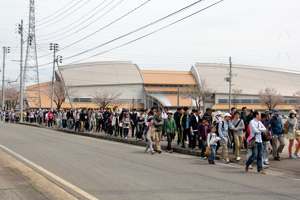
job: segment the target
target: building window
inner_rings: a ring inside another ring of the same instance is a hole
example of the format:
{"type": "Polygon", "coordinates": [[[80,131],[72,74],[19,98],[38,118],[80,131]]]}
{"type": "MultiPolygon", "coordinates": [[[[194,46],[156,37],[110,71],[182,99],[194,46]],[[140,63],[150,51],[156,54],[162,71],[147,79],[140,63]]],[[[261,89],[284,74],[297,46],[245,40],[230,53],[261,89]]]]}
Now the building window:
{"type": "Polygon", "coordinates": [[[220,99],[219,98],[218,103],[223,104],[227,104],[228,103],[228,99],[220,99]]]}
{"type": "Polygon", "coordinates": [[[241,103],[244,104],[251,104],[251,99],[241,99],[241,103]]]}
{"type": "Polygon", "coordinates": [[[253,99],[253,103],[256,104],[260,104],[261,103],[259,99],[253,99]]]}

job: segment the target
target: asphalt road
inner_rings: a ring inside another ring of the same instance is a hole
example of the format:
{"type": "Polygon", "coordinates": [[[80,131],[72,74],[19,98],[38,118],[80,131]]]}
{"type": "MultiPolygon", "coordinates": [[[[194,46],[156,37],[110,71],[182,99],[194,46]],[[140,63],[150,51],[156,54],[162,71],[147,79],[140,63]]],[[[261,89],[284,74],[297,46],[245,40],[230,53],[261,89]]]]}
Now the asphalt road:
{"type": "Polygon", "coordinates": [[[277,175],[267,170],[268,175],[259,174],[254,170],[246,173],[242,165],[232,164],[227,165],[219,163],[213,166],[197,157],[175,154],[162,153],[153,155],[145,153],[142,147],[67,134],[50,130],[13,124],[1,124],[0,125],[0,144],[19,154],[34,163],[99,199],[232,199],[299,199],[299,179],[277,175]]]}

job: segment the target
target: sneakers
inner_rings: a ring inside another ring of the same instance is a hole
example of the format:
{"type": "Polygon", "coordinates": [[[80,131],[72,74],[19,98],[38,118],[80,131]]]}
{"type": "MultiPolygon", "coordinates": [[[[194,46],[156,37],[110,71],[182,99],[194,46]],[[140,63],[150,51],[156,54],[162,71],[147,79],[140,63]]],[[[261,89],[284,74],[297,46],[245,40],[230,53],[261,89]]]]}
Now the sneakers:
{"type": "Polygon", "coordinates": [[[147,153],[150,151],[147,149],[144,151],[147,153]]]}
{"type": "Polygon", "coordinates": [[[289,158],[294,159],[297,157],[293,155],[289,155],[289,158]]]}
{"type": "Polygon", "coordinates": [[[265,174],[266,174],[263,169],[262,169],[258,171],[258,173],[265,174]]]}
{"type": "Polygon", "coordinates": [[[267,160],[266,162],[265,160],[264,165],[270,165],[270,164],[267,160]]]}
{"type": "Polygon", "coordinates": [[[251,165],[247,166],[250,168],[248,169],[253,169],[253,166],[251,165]]]}
{"type": "Polygon", "coordinates": [[[300,158],[300,155],[296,153],[294,153],[294,155],[296,158],[300,158]]]}
{"type": "Polygon", "coordinates": [[[226,163],[226,160],[224,159],[222,159],[221,162],[226,163]]]}
{"type": "Polygon", "coordinates": [[[267,165],[263,165],[263,169],[267,169],[269,166],[267,165]]]}
{"type": "Polygon", "coordinates": [[[223,163],[227,164],[231,162],[228,160],[223,159],[222,162],[225,162],[223,163]]]}
{"type": "Polygon", "coordinates": [[[227,161],[226,159],[226,164],[230,163],[229,158],[227,161]]]}
{"type": "Polygon", "coordinates": [[[240,161],[241,159],[242,158],[238,157],[237,156],[236,161],[240,161]]]}
{"type": "Polygon", "coordinates": [[[152,155],[156,153],[155,151],[151,151],[151,153],[152,155]]]}
{"type": "Polygon", "coordinates": [[[127,141],[127,136],[125,138],[127,141]]]}
{"type": "Polygon", "coordinates": [[[199,157],[205,160],[208,158],[205,156],[203,156],[199,157]]]}

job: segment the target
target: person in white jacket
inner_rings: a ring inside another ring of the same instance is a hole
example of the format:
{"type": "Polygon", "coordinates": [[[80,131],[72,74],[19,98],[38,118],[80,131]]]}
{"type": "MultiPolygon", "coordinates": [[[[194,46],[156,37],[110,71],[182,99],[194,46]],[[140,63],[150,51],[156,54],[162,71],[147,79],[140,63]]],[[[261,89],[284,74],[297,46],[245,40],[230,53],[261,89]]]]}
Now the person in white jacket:
{"type": "Polygon", "coordinates": [[[218,137],[217,136],[216,131],[216,127],[214,126],[211,127],[211,131],[207,136],[207,145],[209,149],[210,151],[211,149],[211,153],[208,159],[209,164],[215,164],[215,156],[217,143],[220,138],[218,137]]]}
{"type": "Polygon", "coordinates": [[[250,121],[250,137],[255,139],[255,145],[253,149],[252,148],[252,153],[251,157],[247,160],[245,170],[248,172],[250,166],[254,160],[255,159],[257,159],[257,172],[264,174],[266,174],[263,169],[263,165],[262,161],[263,155],[263,148],[262,133],[266,131],[266,129],[265,127],[260,120],[261,120],[261,113],[258,111],[254,111],[253,114],[253,120],[250,121]]]}

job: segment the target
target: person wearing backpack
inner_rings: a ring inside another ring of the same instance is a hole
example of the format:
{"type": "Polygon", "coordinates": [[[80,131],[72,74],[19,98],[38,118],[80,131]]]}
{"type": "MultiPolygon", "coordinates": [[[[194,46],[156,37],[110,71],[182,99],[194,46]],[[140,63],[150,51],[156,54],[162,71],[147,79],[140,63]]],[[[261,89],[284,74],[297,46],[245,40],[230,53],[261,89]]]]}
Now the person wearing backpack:
{"type": "Polygon", "coordinates": [[[281,112],[277,109],[275,109],[274,112],[274,114],[270,120],[269,123],[271,126],[272,140],[272,144],[273,154],[274,160],[280,161],[280,157],[279,154],[283,152],[282,151],[285,145],[284,131],[283,130],[281,118],[279,117],[280,113],[281,112]],[[278,146],[278,140],[280,144],[279,148],[278,146]]]}
{"type": "Polygon", "coordinates": [[[232,116],[228,113],[225,113],[224,117],[224,121],[222,121],[219,125],[218,131],[219,135],[220,139],[221,137],[220,144],[222,148],[222,152],[220,158],[221,161],[226,163],[227,165],[230,161],[229,162],[228,151],[228,142],[229,138],[228,129],[230,129],[234,131],[237,130],[239,130],[239,128],[235,128],[230,121],[231,117],[232,116]]]}
{"type": "Polygon", "coordinates": [[[262,113],[261,116],[261,121],[266,128],[266,131],[262,133],[263,149],[263,165],[269,166],[267,165],[269,165],[269,161],[268,157],[269,153],[269,146],[270,148],[269,141],[271,140],[270,125],[267,119],[267,115],[264,113],[262,113]]]}
{"type": "Polygon", "coordinates": [[[288,117],[287,122],[288,132],[287,139],[289,139],[289,158],[293,159],[296,158],[300,158],[300,155],[298,154],[300,146],[300,136],[296,133],[298,132],[299,134],[299,126],[298,121],[296,117],[297,113],[295,110],[291,110],[289,113],[289,119],[288,117]],[[292,152],[292,148],[294,143],[295,138],[296,139],[298,143],[296,147],[296,150],[293,156],[292,152]]]}
{"type": "Polygon", "coordinates": [[[263,163],[262,165],[263,157],[263,148],[262,133],[267,131],[265,127],[260,120],[261,120],[261,115],[259,111],[254,111],[253,114],[253,120],[251,120],[249,125],[250,127],[250,136],[248,137],[254,138],[255,142],[255,144],[252,150],[252,154],[250,158],[247,160],[245,168],[245,171],[248,172],[250,166],[254,160],[255,159],[257,159],[257,172],[259,173],[266,174],[263,169],[263,163]]]}
{"type": "Polygon", "coordinates": [[[232,120],[232,124],[235,128],[239,128],[239,130],[237,130],[233,131],[234,143],[235,149],[235,153],[236,161],[240,161],[241,159],[240,154],[241,148],[243,144],[243,131],[245,128],[244,121],[240,118],[240,114],[237,110],[234,115],[236,117],[232,120]]]}
{"type": "Polygon", "coordinates": [[[173,138],[173,134],[177,134],[176,128],[176,124],[174,119],[172,117],[173,113],[170,111],[167,112],[168,117],[164,121],[164,129],[163,129],[165,133],[164,134],[167,138],[168,144],[166,150],[167,148],[167,152],[172,153],[173,151],[171,147],[172,140],[173,138]]]}

